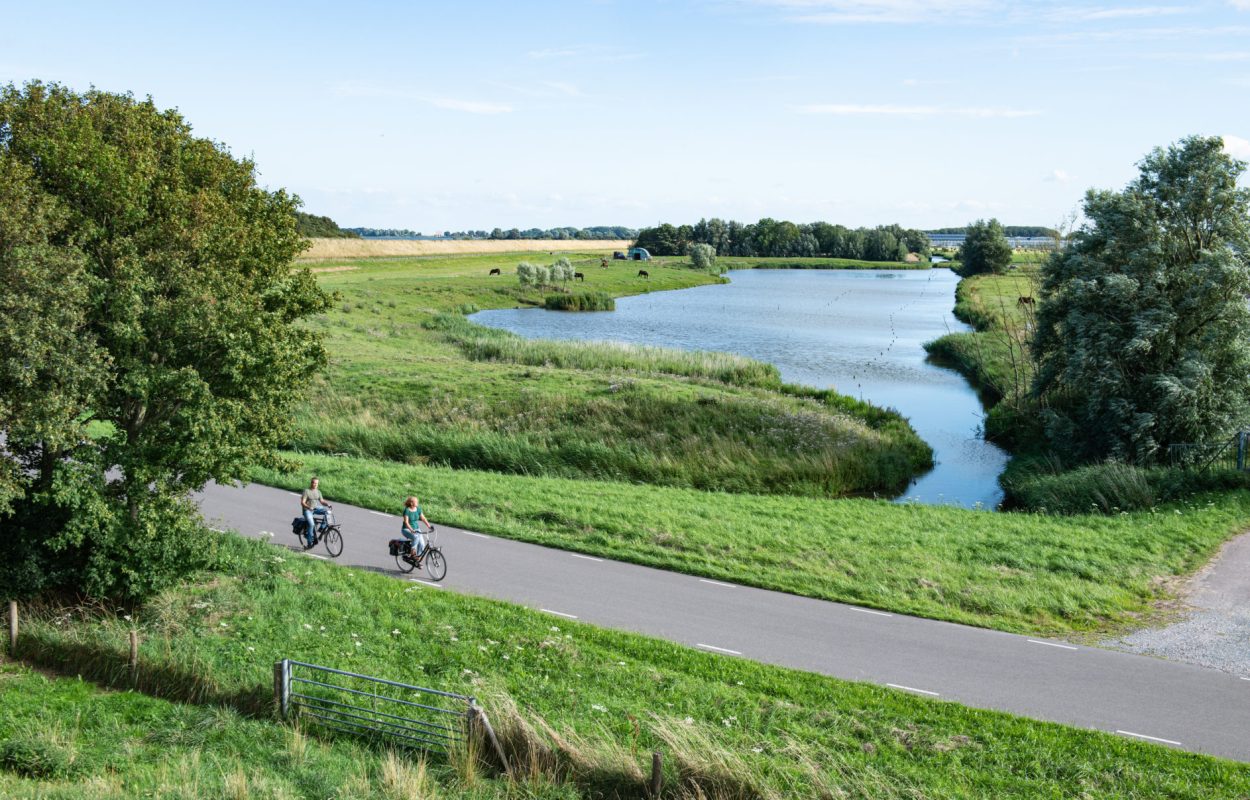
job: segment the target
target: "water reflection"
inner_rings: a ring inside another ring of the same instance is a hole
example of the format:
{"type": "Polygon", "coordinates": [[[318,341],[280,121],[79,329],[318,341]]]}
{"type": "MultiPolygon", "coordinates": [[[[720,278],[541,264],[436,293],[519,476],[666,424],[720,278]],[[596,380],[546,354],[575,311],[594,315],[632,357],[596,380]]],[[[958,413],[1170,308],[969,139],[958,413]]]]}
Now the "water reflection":
{"type": "Polygon", "coordinates": [[[731,283],[618,299],[615,313],[564,313],[533,309],[482,311],[471,319],[533,338],[612,340],[682,348],[727,351],[774,363],[785,381],[837,390],[901,412],[935,451],[936,468],[915,480],[899,500],[993,508],[1002,500],[997,478],[1006,462],[1006,454],[979,435],[983,410],[974,391],[958,373],[926,362],[922,344],[947,332],[970,330],[951,316],[957,277],[947,269],[886,271],[754,270],[730,272],[731,283]]]}

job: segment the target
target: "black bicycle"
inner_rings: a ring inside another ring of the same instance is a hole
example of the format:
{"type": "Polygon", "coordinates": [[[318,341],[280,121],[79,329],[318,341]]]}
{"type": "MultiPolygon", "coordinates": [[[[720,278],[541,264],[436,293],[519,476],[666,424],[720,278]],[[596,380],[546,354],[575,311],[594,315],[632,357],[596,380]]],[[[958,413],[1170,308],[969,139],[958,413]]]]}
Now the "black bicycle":
{"type": "Polygon", "coordinates": [[[320,543],[324,543],[327,551],[331,557],[337,557],[343,552],[343,542],[340,525],[334,521],[332,508],[327,507],[323,510],[319,509],[314,510],[314,536],[313,543],[309,543],[305,534],[307,523],[303,516],[294,518],[292,522],[292,531],[299,541],[302,548],[306,551],[311,549],[320,543]]]}
{"type": "Polygon", "coordinates": [[[420,556],[414,555],[411,542],[405,538],[389,540],[390,554],[395,557],[397,568],[404,573],[410,573],[421,567],[432,581],[442,581],[447,569],[444,553],[435,544],[435,529],[432,525],[427,528],[425,550],[420,556]]]}

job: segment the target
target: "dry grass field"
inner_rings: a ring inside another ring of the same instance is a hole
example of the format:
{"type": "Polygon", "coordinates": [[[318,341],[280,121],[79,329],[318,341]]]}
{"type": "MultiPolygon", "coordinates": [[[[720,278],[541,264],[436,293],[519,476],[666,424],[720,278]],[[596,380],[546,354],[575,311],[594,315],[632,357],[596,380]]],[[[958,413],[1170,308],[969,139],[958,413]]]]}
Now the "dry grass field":
{"type": "Polygon", "coordinates": [[[632,243],[626,240],[386,240],[314,238],[310,249],[303,254],[300,260],[313,261],[332,259],[473,254],[517,252],[550,252],[627,250],[632,243]]]}

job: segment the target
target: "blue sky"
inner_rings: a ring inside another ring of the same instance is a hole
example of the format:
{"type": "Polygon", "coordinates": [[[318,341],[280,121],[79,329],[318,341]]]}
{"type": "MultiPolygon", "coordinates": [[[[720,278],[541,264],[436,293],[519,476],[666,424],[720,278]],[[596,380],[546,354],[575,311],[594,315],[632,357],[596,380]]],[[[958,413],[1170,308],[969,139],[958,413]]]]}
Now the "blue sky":
{"type": "Polygon", "coordinates": [[[0,84],[38,79],[152,96],[160,106],[179,108],[198,132],[256,160],[263,184],[294,190],[310,212],[330,215],[344,225],[445,229],[680,222],[711,216],[937,227],[994,215],[1009,224],[1054,224],[1076,209],[1086,187],[1122,187],[1148,149],[1190,134],[1223,135],[1232,153],[1250,159],[1250,0],[1078,2],[995,0],[700,0],[663,2],[241,3],[8,3],[0,33],[0,84]]]}

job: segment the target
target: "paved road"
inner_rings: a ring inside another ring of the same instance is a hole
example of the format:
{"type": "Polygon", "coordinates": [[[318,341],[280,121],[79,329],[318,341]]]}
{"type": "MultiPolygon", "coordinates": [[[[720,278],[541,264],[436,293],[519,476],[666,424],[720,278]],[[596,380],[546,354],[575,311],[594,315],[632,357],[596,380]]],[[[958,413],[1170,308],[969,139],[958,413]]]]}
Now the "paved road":
{"type": "MultiPolygon", "coordinates": [[[[1250,679],[1192,665],[906,616],[735,585],[528,544],[438,525],[439,540],[450,566],[441,588],[523,604],[558,616],[667,639],[713,652],[885,686],[964,704],[1105,731],[1160,744],[1250,762],[1250,679]]],[[[254,537],[273,530],[276,543],[295,545],[289,523],[299,510],[296,494],[251,484],[242,488],[209,486],[199,500],[209,523],[254,537]]],[[[398,537],[399,517],[336,503],[335,514],[345,531],[346,547],[338,563],[381,569],[399,575],[385,541],[398,537]]]]}

